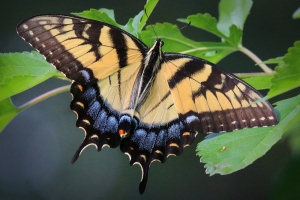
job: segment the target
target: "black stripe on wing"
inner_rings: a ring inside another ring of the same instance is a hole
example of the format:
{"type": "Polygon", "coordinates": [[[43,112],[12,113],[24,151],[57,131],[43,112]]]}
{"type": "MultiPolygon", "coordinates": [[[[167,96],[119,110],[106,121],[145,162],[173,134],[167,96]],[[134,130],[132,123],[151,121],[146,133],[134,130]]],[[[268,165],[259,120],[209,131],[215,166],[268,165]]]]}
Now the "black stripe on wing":
{"type": "Polygon", "coordinates": [[[45,15],[26,19],[17,26],[17,32],[24,40],[30,44],[42,54],[43,54],[48,62],[52,64],[67,77],[72,80],[83,83],[87,82],[95,82],[97,81],[93,74],[92,70],[84,67],[69,50],[81,45],[90,44],[90,49],[81,53],[86,53],[89,51],[93,51],[96,58],[100,57],[96,50],[99,45],[99,37],[102,26],[100,23],[94,24],[90,24],[90,28],[85,32],[83,31],[88,24],[88,20],[66,16],[54,15],[49,16],[45,15]],[[74,40],[74,45],[69,44],[69,48],[66,44],[66,41],[71,41],[74,40]]]}
{"type": "MultiPolygon", "coordinates": [[[[135,61],[135,58],[145,53],[147,47],[141,42],[128,33],[116,27],[105,23],[87,19],[60,15],[42,15],[26,19],[17,26],[17,31],[19,35],[41,53],[45,56],[46,60],[53,65],[70,79],[83,84],[87,83],[92,84],[105,77],[135,61]],[[100,77],[97,73],[102,69],[100,77]],[[130,56],[134,57],[129,62],[130,56]],[[97,62],[101,60],[101,64],[97,62]],[[109,70],[106,68],[112,68],[109,70]]],[[[138,58],[135,62],[139,62],[138,58]]]]}
{"type": "Polygon", "coordinates": [[[76,152],[71,162],[74,163],[78,158],[81,152],[89,145],[95,145],[99,152],[104,146],[108,146],[114,148],[120,144],[120,148],[122,152],[127,154],[130,158],[130,165],[139,164],[142,170],[142,178],[139,189],[141,194],[145,191],[150,164],[154,161],[165,162],[169,155],[173,155],[177,156],[181,154],[184,148],[192,143],[196,136],[196,133],[188,131],[179,119],[174,120],[164,124],[146,124],[140,121],[136,118],[132,119],[127,115],[122,115],[122,113],[111,108],[109,104],[103,100],[100,89],[97,84],[91,85],[84,85],[74,82],[71,87],[71,92],[73,96],[73,99],[71,103],[71,109],[79,116],[75,125],[85,130],[85,137],[82,143],[76,152]],[[119,130],[125,130],[125,129],[130,131],[125,138],[121,139],[119,130]]]}
{"type": "Polygon", "coordinates": [[[112,148],[118,147],[121,139],[118,133],[119,119],[119,113],[109,108],[103,100],[99,93],[99,89],[98,85],[82,85],[78,83],[74,82],[71,86],[71,94],[73,95],[73,99],[71,103],[71,109],[77,114],[78,118],[76,124],[77,127],[84,129],[85,133],[85,137],[82,143],[76,152],[72,160],[72,164],[77,160],[80,154],[84,148],[91,144],[95,145],[99,152],[105,145],[107,145],[112,148]]]}
{"type": "Polygon", "coordinates": [[[186,106],[194,109],[179,111],[179,115],[182,122],[191,130],[206,133],[230,132],[231,131],[245,128],[271,126],[277,124],[277,117],[272,107],[269,102],[265,101],[252,104],[254,102],[264,97],[257,91],[249,85],[235,76],[219,68],[215,65],[207,61],[193,57],[184,55],[167,53],[165,56],[165,66],[173,72],[168,79],[170,89],[174,92],[188,90],[191,96],[182,96],[178,99],[174,100],[176,104],[184,105],[186,103],[179,99],[184,99],[193,98],[193,105],[186,106]],[[186,62],[179,62],[180,58],[186,59],[186,62]],[[189,84],[182,83],[188,79],[189,84]]]}
{"type": "Polygon", "coordinates": [[[156,125],[152,125],[140,123],[138,127],[135,129],[130,137],[122,139],[120,146],[121,151],[126,154],[130,157],[130,165],[139,164],[142,170],[142,177],[139,189],[141,195],[144,191],[146,186],[150,164],[155,161],[158,161],[164,163],[168,156],[172,155],[177,156],[181,155],[184,147],[188,146],[192,143],[196,136],[196,132],[189,132],[179,120],[179,119],[171,121],[167,124],[156,125]]]}

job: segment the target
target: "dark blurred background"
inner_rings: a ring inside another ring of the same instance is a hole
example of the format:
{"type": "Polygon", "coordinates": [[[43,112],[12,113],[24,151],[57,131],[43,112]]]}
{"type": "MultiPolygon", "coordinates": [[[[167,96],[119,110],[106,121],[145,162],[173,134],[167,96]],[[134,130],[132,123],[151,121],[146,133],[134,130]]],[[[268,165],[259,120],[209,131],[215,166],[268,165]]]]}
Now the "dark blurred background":
{"type": "MultiPolygon", "coordinates": [[[[30,108],[19,115],[10,123],[0,135],[0,199],[133,199],[137,198],[148,199],[282,199],[278,191],[290,189],[296,185],[283,189],[284,170],[291,162],[296,172],[299,168],[299,161],[290,161],[291,155],[287,142],[282,140],[277,144],[264,156],[246,168],[230,175],[223,176],[215,175],[211,177],[205,174],[204,164],[199,163],[199,157],[195,156],[196,144],[204,138],[199,136],[191,147],[186,148],[183,154],[179,157],[169,157],[165,165],[156,162],[151,165],[148,183],[145,194],[141,196],[138,192],[138,186],[141,176],[140,167],[136,165],[131,168],[128,163],[128,157],[120,152],[119,148],[114,149],[104,148],[100,153],[96,152],[94,147],[87,148],[75,164],[71,166],[70,161],[75,151],[83,139],[83,131],[75,127],[76,116],[69,108],[71,95],[67,92],[51,98],[30,108]]],[[[40,14],[68,14],[72,12],[79,12],[92,8],[107,8],[115,10],[116,20],[120,23],[126,23],[129,17],[135,16],[143,7],[145,1],[127,0],[122,1],[116,0],[77,0],[69,1],[53,0],[49,1],[43,0],[13,0],[15,1],[0,1],[0,53],[28,51],[32,50],[16,33],[15,28],[18,23],[28,17],[40,14]]],[[[293,45],[294,41],[299,40],[300,20],[292,20],[292,14],[300,5],[298,0],[256,0],[244,28],[243,44],[264,60],[284,55],[289,47],[293,45]]],[[[167,22],[176,23],[179,27],[184,26],[175,19],[185,17],[191,14],[207,12],[218,18],[218,0],[193,0],[185,1],[161,0],[150,18],[151,22],[167,22]]],[[[51,79],[25,92],[17,95],[12,99],[16,105],[20,105],[33,98],[45,92],[60,86],[70,84],[68,82],[55,79],[51,79]]],[[[232,72],[253,71],[254,63],[247,57],[240,53],[234,53],[219,63],[220,66],[232,72]]],[[[191,27],[187,27],[182,31],[185,35],[199,41],[217,40],[215,37],[191,27]]]]}

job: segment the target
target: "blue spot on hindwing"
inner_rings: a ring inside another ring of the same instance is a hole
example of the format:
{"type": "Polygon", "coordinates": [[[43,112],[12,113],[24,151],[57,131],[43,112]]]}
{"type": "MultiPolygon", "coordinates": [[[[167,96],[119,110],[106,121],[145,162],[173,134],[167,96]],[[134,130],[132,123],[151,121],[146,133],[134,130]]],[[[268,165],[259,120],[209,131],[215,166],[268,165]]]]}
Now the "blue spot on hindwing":
{"type": "Polygon", "coordinates": [[[146,139],[145,139],[140,147],[140,149],[145,150],[146,150],[151,153],[154,146],[156,140],[156,136],[155,132],[151,132],[147,134],[146,139]]]}
{"type": "Polygon", "coordinates": [[[168,129],[168,139],[176,139],[174,138],[180,139],[180,128],[179,124],[175,124],[171,125],[168,129]]]}
{"type": "Polygon", "coordinates": [[[109,116],[107,120],[106,127],[105,126],[105,131],[111,133],[117,133],[118,129],[118,122],[115,116],[109,116]]]}
{"type": "Polygon", "coordinates": [[[131,142],[132,141],[138,144],[140,149],[141,145],[142,147],[143,142],[145,139],[147,135],[147,132],[143,129],[137,129],[134,133],[131,138],[131,142]]]}
{"type": "Polygon", "coordinates": [[[193,115],[189,116],[188,116],[185,121],[186,121],[187,124],[196,123],[194,122],[199,123],[200,122],[199,118],[197,116],[193,115]]]}
{"type": "Polygon", "coordinates": [[[99,112],[100,112],[101,106],[99,102],[98,101],[94,101],[90,106],[87,111],[87,114],[94,120],[96,120],[97,117],[99,112]]]}
{"type": "Polygon", "coordinates": [[[97,98],[96,94],[97,95],[95,88],[91,87],[87,87],[85,91],[83,93],[81,97],[83,99],[89,102],[93,101],[97,98]]]}
{"type": "Polygon", "coordinates": [[[86,83],[87,81],[87,83],[90,82],[90,78],[91,80],[89,72],[85,70],[80,70],[82,71],[79,71],[84,79],[86,83]]]}
{"type": "Polygon", "coordinates": [[[98,130],[103,133],[105,130],[106,125],[107,121],[107,114],[105,110],[103,108],[99,113],[96,120],[95,121],[93,127],[97,130],[98,130]]]}
{"type": "Polygon", "coordinates": [[[167,134],[166,130],[160,130],[156,139],[156,141],[155,145],[161,147],[161,146],[165,146],[166,144],[167,134]]]}
{"type": "Polygon", "coordinates": [[[139,148],[139,150],[146,150],[151,153],[155,144],[157,135],[156,134],[155,132],[151,132],[147,133],[147,131],[143,129],[139,129],[135,131],[131,138],[131,142],[132,141],[138,144],[139,148]]]}
{"type": "Polygon", "coordinates": [[[131,118],[127,115],[123,115],[122,117],[121,115],[120,122],[121,123],[126,122],[131,123],[131,118]]]}
{"type": "Polygon", "coordinates": [[[139,122],[135,117],[134,117],[132,121],[132,124],[133,128],[132,128],[134,132],[138,126],[139,122]]]}

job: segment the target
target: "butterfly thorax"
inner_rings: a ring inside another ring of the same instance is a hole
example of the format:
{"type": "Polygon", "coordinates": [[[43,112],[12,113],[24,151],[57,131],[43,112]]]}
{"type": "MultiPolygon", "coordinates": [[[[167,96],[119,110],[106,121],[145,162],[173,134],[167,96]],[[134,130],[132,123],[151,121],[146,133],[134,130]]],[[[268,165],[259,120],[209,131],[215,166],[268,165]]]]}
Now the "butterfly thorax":
{"type": "Polygon", "coordinates": [[[135,81],[132,95],[131,96],[131,109],[135,109],[137,112],[139,109],[143,104],[149,93],[154,82],[156,76],[160,68],[162,60],[162,51],[163,41],[159,39],[155,41],[153,46],[148,50],[144,59],[141,67],[139,70],[138,75],[135,81]]]}

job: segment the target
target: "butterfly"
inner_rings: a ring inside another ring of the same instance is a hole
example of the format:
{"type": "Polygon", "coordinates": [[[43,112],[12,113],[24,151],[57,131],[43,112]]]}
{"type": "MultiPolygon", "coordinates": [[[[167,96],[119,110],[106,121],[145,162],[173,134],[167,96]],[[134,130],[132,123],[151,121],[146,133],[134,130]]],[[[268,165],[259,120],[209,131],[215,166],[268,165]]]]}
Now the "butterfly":
{"type": "Polygon", "coordinates": [[[76,126],[82,128],[85,132],[85,137],[75,154],[71,162],[74,163],[85,148],[90,145],[94,145],[99,152],[105,146],[113,148],[120,146],[121,151],[130,157],[130,165],[139,164],[142,170],[142,176],[139,188],[141,194],[145,191],[150,163],[155,161],[165,162],[168,156],[173,155],[178,156],[183,152],[183,148],[190,145],[198,133],[208,134],[213,133],[228,132],[246,128],[271,126],[277,124],[277,117],[271,105],[266,101],[257,101],[263,96],[249,85],[235,76],[219,68],[211,62],[192,56],[176,53],[167,53],[162,51],[163,41],[158,38],[150,48],[141,41],[130,34],[112,25],[102,22],[76,17],[60,15],[42,15],[26,19],[17,26],[17,31],[20,36],[44,56],[46,60],[73,82],[70,91],[73,97],[70,108],[78,115],[76,126]]]}

